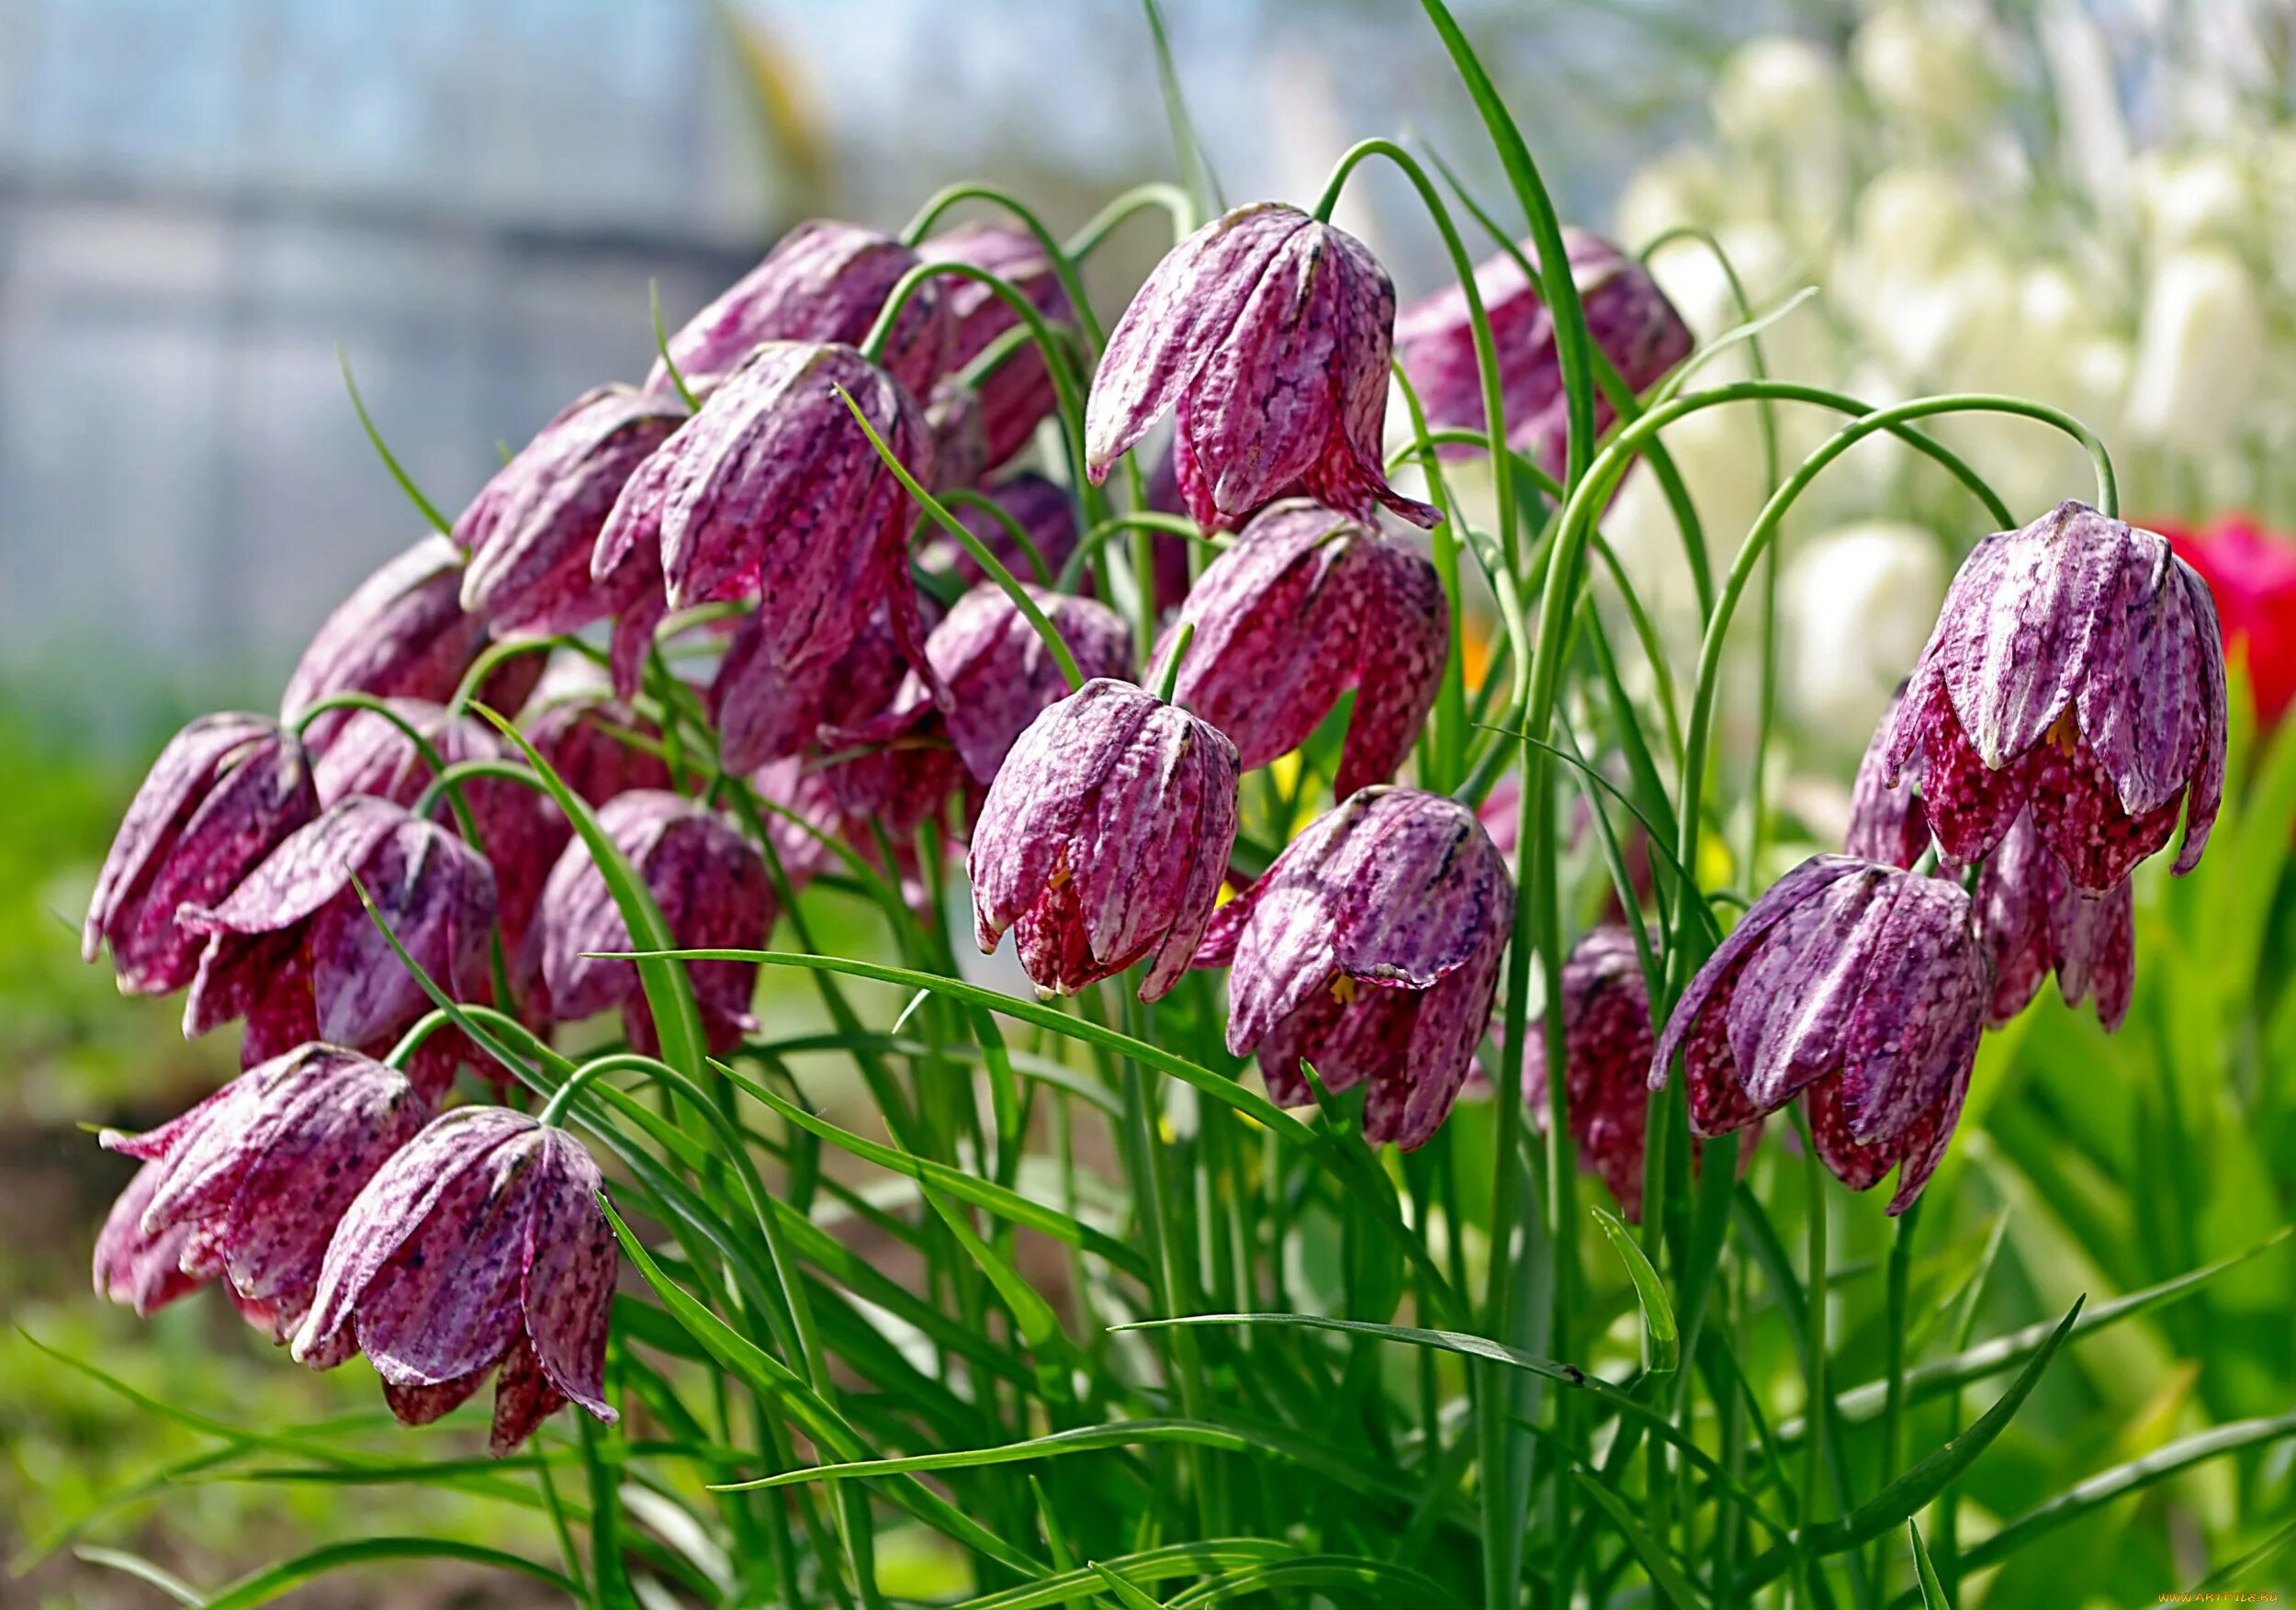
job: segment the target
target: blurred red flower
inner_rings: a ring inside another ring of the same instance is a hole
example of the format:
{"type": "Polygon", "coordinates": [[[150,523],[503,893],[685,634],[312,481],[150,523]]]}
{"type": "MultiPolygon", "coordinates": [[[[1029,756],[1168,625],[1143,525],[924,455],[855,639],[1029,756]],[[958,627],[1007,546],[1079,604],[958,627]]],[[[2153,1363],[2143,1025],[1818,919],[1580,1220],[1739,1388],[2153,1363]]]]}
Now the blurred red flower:
{"type": "Polygon", "coordinates": [[[2176,552],[2201,574],[2213,594],[2227,654],[2245,660],[2260,721],[2274,723],[2296,697],[2296,537],[2270,530],[2245,515],[2226,513],[2199,530],[2159,524],[2153,528],[2169,539],[2176,552]]]}

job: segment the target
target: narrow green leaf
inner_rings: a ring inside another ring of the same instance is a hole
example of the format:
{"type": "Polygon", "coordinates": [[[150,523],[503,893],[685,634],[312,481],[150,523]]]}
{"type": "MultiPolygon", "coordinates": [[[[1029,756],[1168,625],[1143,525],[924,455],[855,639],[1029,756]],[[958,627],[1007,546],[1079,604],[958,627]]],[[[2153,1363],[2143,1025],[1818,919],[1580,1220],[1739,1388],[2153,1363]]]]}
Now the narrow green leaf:
{"type": "Polygon", "coordinates": [[[947,1451],[795,1469],[748,1481],[725,1484],[718,1490],[734,1491],[777,1488],[809,1481],[968,1469],[1132,1447],[1177,1444],[1285,1458],[1364,1494],[1401,1499],[1410,1496],[1410,1484],[1363,1465],[1361,1461],[1296,1434],[1178,1419],[1142,1419],[1069,1430],[988,1448],[947,1451]]]}
{"type": "Polygon", "coordinates": [[[2296,1413],[2218,1425],[2170,1444],[2091,1477],[2009,1522],[1994,1534],[1964,1551],[1962,1570],[1967,1573],[2000,1562],[2037,1538],[2131,1492],[2140,1491],[2210,1459],[2227,1454],[2296,1435],[2296,1413]]]}
{"type": "MultiPolygon", "coordinates": [[[[1232,1568],[1293,1558],[1296,1551],[1280,1543],[1255,1537],[1223,1537],[1150,1548],[1101,1562],[1104,1569],[1120,1571],[1127,1581],[1136,1583],[1201,1575],[1232,1568]]],[[[948,1610],[1046,1610],[1098,1590],[1101,1581],[1092,1569],[1080,1568],[1051,1576],[1033,1583],[962,1601],[948,1610]]]]}
{"type": "Polygon", "coordinates": [[[1916,1565],[1923,1610],[1953,1610],[1939,1578],[1917,1521],[1909,1519],[1907,1524],[1910,1545],[1916,1565]]]}
{"type": "Polygon", "coordinates": [[[1467,1610],[1466,1604],[1442,1583],[1406,1567],[1374,1559],[1334,1555],[1314,1555],[1238,1569],[1187,1589],[1169,1601],[1165,1610],[1195,1610],[1236,1598],[1294,1588],[1336,1590],[1359,1598],[1382,1610],[1407,1605],[1412,1610],[1467,1610]]]}
{"type": "Polygon", "coordinates": [[[87,1563],[137,1578],[185,1605],[197,1607],[208,1604],[205,1595],[150,1559],[125,1550],[91,1545],[74,1548],[74,1557],[87,1563]]]}
{"type": "Polygon", "coordinates": [[[1642,1564],[1655,1589],[1679,1610],[1695,1610],[1704,1602],[1671,1557],[1649,1534],[1622,1499],[1604,1484],[1582,1472],[1572,1472],[1577,1485],[1603,1509],[1642,1564]]]}
{"type": "Polygon", "coordinates": [[[1846,1516],[1801,1530],[1793,1544],[1773,1548],[1758,1559],[1731,1586],[1732,1603],[1739,1603],[1791,1568],[1799,1555],[1820,1557],[1853,1549],[1909,1519],[1973,1463],[2004,1430],[2074,1329],[2083,1304],[2077,1300],[2049,1338],[1997,1402],[1966,1429],[1846,1516]]]}
{"type": "Polygon", "coordinates": [[[1097,1562],[1088,1561],[1086,1567],[1113,1598],[1127,1610],[1164,1610],[1162,1604],[1113,1571],[1097,1562]]]}
{"type": "Polygon", "coordinates": [[[358,419],[369,441],[398,486],[431,526],[441,535],[452,535],[452,524],[422,491],[391,452],[366,408],[352,372],[345,351],[339,343],[336,352],[345,385],[358,419]]]}
{"type": "Polygon", "coordinates": [[[579,1600],[580,1586],[558,1571],[521,1556],[477,1544],[437,1538],[384,1537],[361,1539],[321,1548],[248,1576],[219,1596],[206,1602],[205,1610],[245,1610],[275,1601],[316,1578],[339,1570],[373,1563],[415,1559],[450,1559],[495,1567],[530,1576],[579,1600]]]}
{"type": "Polygon", "coordinates": [[[1591,1210],[1625,1265],[1643,1315],[1643,1368],[1651,1375],[1671,1375],[1680,1367],[1680,1338],[1672,1309],[1660,1276],[1635,1237],[1615,1215],[1597,1205],[1591,1210]]]}
{"type": "Polygon", "coordinates": [[[921,1187],[923,1199],[995,1288],[1030,1350],[1047,1396],[1061,1400],[1072,1400],[1068,1370],[1082,1359],[1079,1350],[1064,1331],[1051,1304],[975,1232],[961,1210],[930,1187],[921,1187]]]}

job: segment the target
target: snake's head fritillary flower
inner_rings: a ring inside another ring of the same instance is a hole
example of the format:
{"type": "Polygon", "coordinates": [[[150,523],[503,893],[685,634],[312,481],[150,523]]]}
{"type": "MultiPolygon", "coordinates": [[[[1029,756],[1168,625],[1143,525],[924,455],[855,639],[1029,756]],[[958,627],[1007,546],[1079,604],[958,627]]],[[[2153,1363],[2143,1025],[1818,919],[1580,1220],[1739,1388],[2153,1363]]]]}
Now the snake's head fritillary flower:
{"type": "MultiPolygon", "coordinates": [[[[760,853],[728,823],[699,802],[669,792],[640,790],[621,794],[597,811],[598,822],[655,898],[679,948],[756,948],[763,945],[775,916],[773,895],[760,853]]],[[[605,957],[634,949],[628,928],[585,843],[568,843],[546,884],[533,929],[552,1010],[560,1020],[573,1020],[619,1007],[632,1044],[650,1051],[658,1041],[635,963],[605,957]]],[[[711,961],[687,964],[711,1048],[726,1052],[756,1025],[749,1009],[758,969],[754,963],[711,961]]]]}
{"type": "MultiPolygon", "coordinates": [[[[374,571],[321,625],[288,680],[282,705],[282,718],[292,722],[327,696],[346,692],[444,702],[451,697],[488,639],[488,620],[465,609],[461,603],[464,556],[451,539],[436,535],[422,539],[374,571]]],[[[481,695],[483,702],[506,714],[515,714],[540,674],[539,659],[530,656],[512,660],[493,674],[481,695]]],[[[306,735],[314,749],[322,749],[343,717],[342,711],[330,711],[310,725],[306,735]]]]}
{"type": "Polygon", "coordinates": [[[2221,641],[2209,588],[2162,538],[2070,501],[2021,530],[1986,537],[1961,568],[1887,733],[1885,757],[1892,779],[1919,754],[1924,808],[1943,854],[1971,863],[1996,846],[2029,802],[2039,836],[2082,890],[2110,891],[2174,835],[2181,805],[2189,818],[2177,872],[2197,865],[2222,798],[2227,700],[2221,641]]]}
{"type": "Polygon", "coordinates": [[[2227,516],[2197,532],[2164,531],[2178,552],[2207,582],[2217,608],[2226,649],[2243,655],[2259,717],[2267,723],[2277,721],[2296,697],[2296,542],[2244,516],[2227,516]]]}
{"type": "Polygon", "coordinates": [[[1180,670],[1176,697],[1231,737],[1247,771],[1264,766],[1304,742],[1345,691],[1356,689],[1356,699],[1334,786],[1338,798],[1391,777],[1408,752],[1436,697],[1447,645],[1450,615],[1439,580],[1427,558],[1347,517],[1308,501],[1286,501],[1257,514],[1198,579],[1177,618],[1197,632],[1180,670]]]}
{"type": "Polygon", "coordinates": [[[1210,725],[1130,683],[1098,678],[1050,706],[1023,731],[987,790],[968,854],[978,943],[987,954],[1011,929],[1021,964],[1041,992],[1071,994],[1149,959],[1141,998],[1154,1000],[1176,984],[1209,924],[1237,834],[1240,771],[1232,744],[1210,725]]]}
{"type": "Polygon", "coordinates": [[[1087,468],[1096,482],[1168,411],[1176,411],[1174,470],[1191,514],[1206,527],[1234,524],[1297,486],[1320,501],[1368,523],[1381,503],[1415,524],[1432,527],[1440,513],[1397,493],[1386,481],[1380,455],[1396,298],[1386,273],[1362,242],[1289,206],[1264,202],[1232,210],[1179,243],[1158,265],[1112,332],[1091,388],[1086,411],[1087,468]]]}
{"type": "Polygon", "coordinates": [[[500,1366],[490,1440],[495,1455],[508,1454],[569,1400],[608,1424],[618,1418],[603,1396],[603,1367],[617,1258],[613,1234],[598,1201],[602,1177],[587,1149],[564,1131],[500,1107],[470,1105],[436,1119],[388,1159],[350,1202],[328,1245],[310,1309],[293,1342],[296,1359],[321,1368],[363,1350],[381,1376],[388,1405],[404,1424],[427,1424],[459,1405],[500,1366]]]}
{"type": "MultiPolygon", "coordinates": [[[[898,280],[920,262],[917,253],[889,235],[838,220],[803,222],[782,238],[766,258],[667,339],[669,355],[690,391],[704,400],[762,344],[771,342],[836,343],[857,347],[870,332],[898,280]]],[[[928,281],[910,297],[895,320],[884,365],[912,394],[922,398],[947,366],[951,330],[944,295],[937,282],[928,281]]],[[[666,365],[657,360],[645,388],[661,398],[677,396],[666,365]]]]}
{"type": "MultiPolygon", "coordinates": [[[[320,802],[323,807],[354,796],[369,796],[412,807],[433,778],[406,726],[422,735],[448,766],[473,760],[503,760],[512,757],[494,731],[469,716],[450,717],[445,707],[413,700],[388,701],[396,720],[372,710],[354,711],[313,766],[320,802]]],[[[474,778],[457,784],[495,881],[497,917],[510,954],[518,953],[542,885],[569,829],[557,806],[532,787],[502,778],[474,778]]],[[[446,827],[455,821],[444,799],[433,809],[432,819],[446,827]]]]}
{"type": "MultiPolygon", "coordinates": [[[[1035,235],[1025,229],[976,222],[931,237],[919,245],[918,255],[928,263],[949,263],[986,270],[1012,285],[1054,326],[1074,321],[1074,314],[1052,262],[1035,235]]],[[[1031,342],[1025,342],[981,379],[976,388],[986,436],[986,469],[1004,464],[1028,445],[1040,423],[1053,413],[1058,400],[1043,355],[1031,342]]],[[[949,274],[939,282],[953,322],[953,343],[947,367],[958,371],[982,355],[998,338],[1020,324],[1019,317],[990,287],[968,276],[949,274]]]]}
{"type": "Polygon", "coordinates": [[[720,701],[737,681],[757,718],[726,732],[726,768],[745,772],[811,743],[832,667],[881,603],[889,607],[897,640],[914,665],[921,662],[923,629],[906,565],[908,500],[838,393],[850,395],[889,449],[924,482],[929,479],[930,436],[909,392],[848,346],[771,342],[725,381],[704,408],[632,477],[610,515],[592,560],[595,574],[608,574],[647,546],[658,550],[668,608],[747,596],[760,601],[733,644],[719,679],[720,701]]]}
{"type": "Polygon", "coordinates": [[[93,1273],[96,1294],[108,1300],[133,1308],[139,1316],[146,1316],[202,1286],[205,1278],[183,1272],[182,1255],[193,1233],[190,1224],[173,1224],[148,1233],[143,1227],[145,1211],[160,1186],[163,1171],[156,1164],[146,1164],[137,1171],[114,1204],[99,1232],[94,1250],[93,1273]]]}
{"type": "Polygon", "coordinates": [[[1847,856],[1818,856],[1801,863],[1763,894],[1696,974],[1676,1005],[1650,1064],[1649,1085],[1660,1088],[1677,1053],[1682,1055],[1693,1131],[1704,1136],[1737,1131],[1803,1094],[1821,1161],[1851,1188],[1865,1190],[1902,1163],[1892,1214],[1910,1206],[1942,1157],[1957,1120],[1993,986],[1967,895],[1956,884],[1847,856]]]}
{"type": "MultiPolygon", "coordinates": [[[[1552,314],[1524,266],[1537,267],[1537,250],[1527,241],[1515,252],[1502,252],[1477,267],[1475,283],[1491,328],[1509,444],[1559,474],[1566,457],[1567,408],[1552,314]]],[[[1571,228],[1563,231],[1568,257],[1594,345],[1614,365],[1629,389],[1639,394],[1688,355],[1694,343],[1690,330],[1643,265],[1599,236],[1571,228]]],[[[1451,285],[1405,310],[1395,325],[1400,359],[1432,426],[1484,429],[1483,396],[1467,299],[1459,286],[1451,285]]],[[[1606,399],[1598,399],[1595,429],[1604,431],[1615,416],[1606,399]]]]}
{"type": "Polygon", "coordinates": [[[2093,996],[2099,1023],[2110,1033],[2124,1020],[2134,984],[2133,890],[2126,881],[2101,895],[2077,888],[2054,856],[2041,844],[2030,811],[2021,815],[1979,870],[1974,892],[1980,930],[1993,965],[1994,987],[1988,1009],[1988,1026],[1999,1027],[2017,1016],[2034,998],[2048,973],[2056,973],[2061,996],[2071,1007],[2093,996]]]}
{"type": "Polygon", "coordinates": [[[320,805],[305,749],[294,735],[258,715],[229,714],[198,717],[174,737],[158,757],[126,813],[97,880],[82,933],[83,955],[93,963],[108,944],[121,990],[135,995],[164,994],[185,985],[197,972],[204,938],[177,922],[179,907],[219,900],[283,840],[316,817],[320,805]]]}
{"type": "Polygon", "coordinates": [[[591,557],[603,523],[630,476],[687,418],[682,403],[621,386],[604,386],[582,395],[554,418],[485,485],[454,524],[453,538],[470,555],[459,586],[464,610],[487,620],[496,637],[572,631],[611,614],[620,600],[591,576],[591,557]]]}
{"type": "Polygon", "coordinates": [[[1304,1060],[1334,1093],[1368,1084],[1362,1124],[1367,1140],[1412,1148],[1424,1143],[1451,1110],[1488,1023],[1514,910],[1514,891],[1503,859],[1469,808],[1447,797],[1410,789],[1370,787],[1356,793],[1296,839],[1256,882],[1221,909],[1195,958],[1198,965],[1231,964],[1229,1049],[1239,1055],[1255,1049],[1272,1098],[1287,1106],[1303,1103],[1311,1094],[1300,1068],[1304,1060]]]}
{"type": "Polygon", "coordinates": [[[1904,692],[1900,688],[1878,725],[1855,775],[1851,794],[1850,821],[1843,842],[1845,854],[1909,870],[1931,845],[1931,832],[1917,784],[1919,765],[1908,765],[1894,779],[1887,754],[1889,737],[1904,692]]]}
{"type": "MultiPolygon", "coordinates": [[[[1606,925],[1591,929],[1574,945],[1563,966],[1561,1006],[1568,1125],[1583,1165],[1592,1166],[1620,1204],[1622,1216],[1631,1222],[1640,1220],[1649,1099],[1647,1075],[1655,1043],[1646,982],[1631,936],[1623,926],[1606,925]]],[[[1536,1022],[1525,1044],[1525,1099],[1537,1111],[1547,1091],[1546,1041],[1536,1022]]]]}
{"type": "Polygon", "coordinates": [[[286,1341],[308,1311],[332,1233],[351,1200],[388,1157],[427,1123],[432,1112],[404,1074],[379,1062],[328,1045],[310,1044],[252,1069],[178,1118],[145,1134],[102,1133],[105,1147],[144,1160],[152,1183],[145,1195],[137,1231],[152,1239],[183,1228],[179,1268],[196,1280],[224,1276],[246,1315],[286,1341]]]}
{"type": "Polygon", "coordinates": [[[401,964],[359,899],[355,875],[400,943],[432,979],[461,999],[486,997],[487,950],[495,914],[495,878],[485,859],[452,835],[388,800],[356,796],[342,800],[284,841],[225,897],[210,906],[186,906],[183,920],[208,939],[186,1006],[185,1032],[193,1037],[233,1018],[248,1019],[242,1061],[251,1065],[313,1040],[378,1054],[424,1014],[430,1004],[418,980],[401,964]]]}
{"type": "MultiPolygon", "coordinates": [[[[872,722],[838,734],[838,741],[881,744],[921,732],[938,716],[966,771],[979,783],[992,782],[1024,731],[1043,711],[1068,694],[1067,682],[1046,645],[1000,587],[983,581],[962,596],[928,638],[927,656],[950,691],[951,704],[943,715],[914,672],[906,678],[884,713],[872,722]]],[[[1024,589],[1064,641],[1086,680],[1122,678],[1132,663],[1130,626],[1114,611],[1092,600],[1031,588],[1024,589]]]]}
{"type": "MultiPolygon", "coordinates": [[[[960,524],[986,547],[1011,574],[1026,583],[1037,580],[1037,567],[1012,531],[1017,526],[1043,565],[1047,577],[1057,577],[1080,539],[1074,501],[1064,488],[1034,472],[1021,470],[988,487],[985,494],[996,506],[996,512],[968,502],[951,510],[960,524]]],[[[944,534],[931,540],[920,554],[920,563],[931,570],[951,572],[969,585],[986,580],[985,573],[968,550],[944,534]]]]}

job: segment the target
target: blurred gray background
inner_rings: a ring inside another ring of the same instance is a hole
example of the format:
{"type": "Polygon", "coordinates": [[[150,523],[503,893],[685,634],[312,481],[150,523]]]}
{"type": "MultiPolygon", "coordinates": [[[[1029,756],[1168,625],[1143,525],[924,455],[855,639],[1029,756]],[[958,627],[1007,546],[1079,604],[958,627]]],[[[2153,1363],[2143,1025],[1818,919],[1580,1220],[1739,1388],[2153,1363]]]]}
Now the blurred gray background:
{"type": "MultiPolygon", "coordinates": [[[[336,365],[341,343],[381,429],[422,487],[451,514],[512,446],[583,387],[640,374],[650,357],[649,281],[674,325],[802,217],[822,211],[895,229],[938,185],[990,176],[1073,227],[1115,187],[1175,169],[1142,13],[1131,0],[0,0],[0,694],[22,717],[80,740],[139,741],[159,707],[268,702],[310,630],[356,579],[420,528],[361,435],[336,365]]],[[[1312,196],[1331,158],[1363,133],[1414,129],[1488,181],[1482,141],[1416,5],[1166,0],[1187,93],[1230,199],[1312,196]]],[[[1554,150],[1570,197],[1587,208],[1702,108],[1705,83],[1729,40],[1778,21],[1826,29],[1830,11],[1741,0],[1699,7],[1577,1],[1535,6],[1463,3],[1461,17],[1538,93],[1520,105],[1554,150]]],[[[1407,296],[1440,272],[1387,176],[1358,186],[1342,218],[1388,253],[1407,296]]],[[[1111,311],[1155,247],[1145,225],[1094,276],[1111,311]]]]}

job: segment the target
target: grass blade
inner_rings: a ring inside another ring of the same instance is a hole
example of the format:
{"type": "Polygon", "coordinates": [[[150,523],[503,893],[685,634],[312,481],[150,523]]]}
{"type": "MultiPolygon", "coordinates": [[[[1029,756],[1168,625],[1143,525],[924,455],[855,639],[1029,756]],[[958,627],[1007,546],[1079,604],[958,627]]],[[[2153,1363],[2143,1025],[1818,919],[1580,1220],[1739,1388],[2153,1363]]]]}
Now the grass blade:
{"type": "Polygon", "coordinates": [[[275,1601],[316,1578],[332,1571],[366,1564],[439,1558],[491,1566],[530,1576],[579,1600],[580,1586],[558,1571],[523,1557],[478,1544],[434,1538],[386,1537],[362,1539],[320,1548],[246,1577],[218,1597],[205,1602],[205,1610],[245,1610],[275,1601]]]}
{"type": "Polygon", "coordinates": [[[1671,1375],[1679,1367],[1681,1352],[1680,1338],[1672,1308],[1657,1270],[1631,1233],[1614,1214],[1597,1205],[1591,1210],[1625,1265],[1641,1308],[1643,1319],[1643,1368],[1653,1376],[1671,1375]]]}
{"type": "Polygon", "coordinates": [[[1654,1587],[1678,1610],[1695,1610],[1705,1601],[1665,1549],[1652,1538],[1628,1507],[1613,1491],[1581,1471],[1572,1473],[1580,1488],[1604,1511],[1643,1566],[1654,1587]]]}

